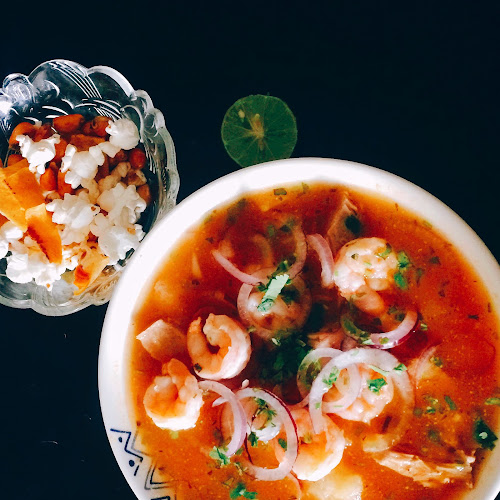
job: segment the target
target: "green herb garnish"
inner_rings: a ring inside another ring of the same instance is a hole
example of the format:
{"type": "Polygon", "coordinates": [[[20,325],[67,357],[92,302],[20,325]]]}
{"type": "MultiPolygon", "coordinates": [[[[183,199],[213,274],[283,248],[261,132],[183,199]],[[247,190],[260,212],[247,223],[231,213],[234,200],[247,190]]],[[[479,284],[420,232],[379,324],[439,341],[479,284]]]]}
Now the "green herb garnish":
{"type": "Polygon", "coordinates": [[[231,500],[233,500],[237,499],[241,497],[252,500],[257,499],[257,492],[251,492],[247,490],[245,485],[243,482],[239,482],[236,487],[232,490],[231,490],[229,495],[231,500]]]}
{"type": "Polygon", "coordinates": [[[498,438],[484,421],[480,418],[475,420],[473,427],[473,436],[475,440],[483,449],[487,449],[492,450],[495,446],[495,442],[498,438]]]}
{"type": "Polygon", "coordinates": [[[252,447],[256,447],[258,443],[258,438],[255,432],[250,432],[250,433],[248,436],[248,440],[250,443],[252,447]]]}
{"type": "Polygon", "coordinates": [[[281,447],[286,451],[287,449],[287,443],[285,439],[279,438],[278,437],[278,442],[281,447]]]}
{"type": "Polygon", "coordinates": [[[289,279],[289,275],[285,273],[286,274],[279,275],[272,278],[262,299],[260,303],[257,307],[258,312],[266,312],[273,306],[275,301],[279,295],[283,288],[287,283],[289,279]]]}
{"type": "Polygon", "coordinates": [[[487,399],[486,398],[485,404],[487,405],[491,405],[500,406],[500,398],[498,397],[491,397],[487,399]]]}
{"type": "Polygon", "coordinates": [[[430,359],[430,360],[435,366],[440,368],[443,366],[443,362],[441,358],[436,356],[432,356],[430,359]]]}
{"type": "Polygon", "coordinates": [[[209,451],[209,456],[216,461],[219,466],[224,466],[229,464],[230,460],[228,456],[226,455],[227,449],[226,447],[220,447],[214,446],[210,452],[209,451]]]}
{"type": "Polygon", "coordinates": [[[352,214],[345,218],[344,223],[345,227],[352,233],[356,236],[357,236],[361,233],[362,227],[361,223],[359,219],[356,215],[352,214]]]}
{"type": "Polygon", "coordinates": [[[347,335],[353,338],[363,345],[373,345],[373,341],[371,339],[371,333],[357,327],[350,317],[346,314],[341,316],[341,326],[347,335]]]}
{"type": "Polygon", "coordinates": [[[287,193],[286,189],[282,188],[277,188],[276,190],[275,188],[273,192],[275,196],[282,196],[287,195],[287,193]]]}
{"type": "Polygon", "coordinates": [[[386,259],[390,254],[392,250],[392,246],[388,243],[386,243],[386,245],[385,249],[381,252],[377,254],[377,255],[383,259],[386,259]]]}
{"type": "Polygon", "coordinates": [[[337,380],[339,375],[339,370],[337,367],[333,367],[332,371],[331,372],[328,377],[324,378],[323,379],[323,383],[330,389],[337,380]]]}
{"type": "Polygon", "coordinates": [[[381,378],[376,378],[378,379],[368,379],[368,389],[374,393],[374,394],[379,395],[381,390],[383,386],[387,385],[387,383],[385,379],[381,378]]]}
{"type": "Polygon", "coordinates": [[[450,410],[456,410],[457,408],[456,404],[455,403],[451,398],[450,396],[446,395],[445,394],[444,398],[450,410]]]}
{"type": "Polygon", "coordinates": [[[427,436],[429,440],[433,442],[438,443],[441,441],[440,432],[436,429],[429,429],[428,433],[427,431],[427,436]]]}

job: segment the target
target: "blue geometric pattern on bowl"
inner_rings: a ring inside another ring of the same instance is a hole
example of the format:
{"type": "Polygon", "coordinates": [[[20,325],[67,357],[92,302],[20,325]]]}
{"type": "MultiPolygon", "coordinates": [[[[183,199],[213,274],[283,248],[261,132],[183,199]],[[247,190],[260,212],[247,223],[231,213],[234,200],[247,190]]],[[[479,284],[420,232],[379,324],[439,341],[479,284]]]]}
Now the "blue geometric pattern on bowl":
{"type": "Polygon", "coordinates": [[[118,462],[123,470],[126,464],[132,472],[134,477],[138,479],[143,486],[144,492],[151,500],[176,500],[176,494],[173,488],[173,481],[165,479],[165,472],[160,476],[156,465],[147,453],[137,448],[139,439],[138,431],[120,430],[121,429],[110,428],[110,441],[112,446],[116,449],[116,443],[119,442],[119,452],[115,454],[118,462]]]}
{"type": "MultiPolygon", "coordinates": [[[[4,159],[8,150],[8,139],[13,128],[21,121],[45,121],[64,114],[78,113],[88,116],[102,115],[115,119],[122,117],[130,118],[137,126],[148,160],[148,166],[144,170],[155,198],[139,221],[146,234],[156,222],[175,206],[179,184],[174,145],[166,126],[163,114],[155,108],[148,94],[141,90],[134,90],[130,83],[116,70],[103,66],[88,68],[68,60],[51,60],[40,65],[27,76],[20,74],[12,74],[6,77],[0,90],[0,158],[4,159]]],[[[79,296],[74,296],[72,288],[62,279],[55,284],[51,292],[33,282],[25,284],[12,283],[5,275],[6,261],[0,259],[0,303],[17,308],[31,308],[42,314],[54,316],[70,314],[91,305],[100,305],[107,302],[124,266],[133,252],[129,253],[119,266],[106,268],[96,282],[79,296]]]]}

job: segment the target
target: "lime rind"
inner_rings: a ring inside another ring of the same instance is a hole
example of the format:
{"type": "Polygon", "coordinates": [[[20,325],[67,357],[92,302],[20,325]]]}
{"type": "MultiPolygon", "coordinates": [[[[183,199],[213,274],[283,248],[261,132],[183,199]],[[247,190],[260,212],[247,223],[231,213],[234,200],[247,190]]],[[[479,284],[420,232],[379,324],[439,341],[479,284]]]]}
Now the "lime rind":
{"type": "Polygon", "coordinates": [[[272,96],[260,95],[252,95],[238,100],[229,108],[224,117],[221,128],[222,141],[230,157],[240,165],[244,167],[272,160],[287,158],[291,156],[297,140],[297,129],[295,117],[286,103],[280,99],[272,96]]]}

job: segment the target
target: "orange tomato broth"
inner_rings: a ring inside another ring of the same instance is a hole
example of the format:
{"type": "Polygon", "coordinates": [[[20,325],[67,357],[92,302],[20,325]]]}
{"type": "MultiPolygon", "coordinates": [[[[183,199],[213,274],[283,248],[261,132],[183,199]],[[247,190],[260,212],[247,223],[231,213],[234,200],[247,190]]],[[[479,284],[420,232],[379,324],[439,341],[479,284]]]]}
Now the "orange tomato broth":
{"type": "MultiPolygon", "coordinates": [[[[209,306],[216,313],[225,314],[229,303],[235,305],[241,283],[227,273],[210,254],[223,238],[230,239],[236,251],[232,261],[242,269],[247,264],[258,264],[258,249],[248,242],[251,235],[265,230],[266,221],[279,212],[301,221],[305,234],[316,233],[325,234],[333,213],[340,203],[340,189],[325,183],[286,187],[286,195],[272,189],[247,195],[238,202],[215,209],[194,227],[189,228],[162,264],[137,310],[130,333],[130,383],[136,420],[143,442],[156,461],[158,469],[176,485],[178,498],[226,499],[237,484],[242,481],[248,491],[257,492],[257,499],[294,499],[297,490],[296,481],[289,479],[277,482],[256,481],[233,465],[218,468],[208,453],[218,443],[216,438],[220,424],[220,408],[210,408],[216,394],[207,395],[196,428],[173,433],[157,428],[145,412],[142,401],[146,389],[161,371],[161,363],[150,357],[135,336],[159,318],[172,321],[186,331],[196,312],[209,306]]],[[[442,238],[428,223],[389,200],[358,191],[349,191],[350,198],[357,207],[362,226],[361,237],[377,236],[386,239],[395,251],[404,250],[412,262],[407,274],[409,286],[405,292],[397,289],[383,295],[386,303],[393,303],[403,309],[413,303],[419,313],[419,326],[408,341],[388,351],[407,366],[429,346],[437,345],[435,357],[442,362],[438,383],[423,383],[415,395],[417,412],[397,449],[418,454],[424,459],[449,461],[444,446],[428,437],[436,430],[444,440],[450,431],[467,455],[478,447],[472,436],[473,421],[479,416],[495,430],[498,408],[483,404],[488,397],[499,396],[498,332],[499,323],[487,292],[460,251],[442,238]],[[437,407],[436,413],[428,411],[429,405],[437,407]],[[452,401],[457,409],[451,409],[446,401],[452,401]]],[[[362,450],[360,437],[370,426],[331,415],[332,420],[344,431],[347,443],[340,467],[363,478],[363,499],[378,500],[446,499],[459,498],[467,488],[460,482],[429,488],[378,464],[362,450]]],[[[254,352],[246,369],[235,380],[223,381],[234,390],[248,377],[251,386],[264,387],[266,382],[257,379],[259,358],[254,352]]],[[[308,283],[313,279],[312,294],[321,294],[319,281],[320,267],[315,254],[310,251],[303,273],[308,283]]],[[[261,444],[250,452],[259,465],[276,466],[272,445],[261,444]]],[[[475,483],[485,451],[478,448],[472,476],[475,483]]],[[[187,354],[182,360],[194,374],[191,360],[187,354]]],[[[289,251],[288,242],[283,241],[283,252],[289,251]]],[[[305,493],[302,498],[306,500],[316,498],[305,493]]],[[[371,425],[380,427],[380,417],[371,425]]],[[[336,291],[330,291],[334,303],[336,291]]]]}

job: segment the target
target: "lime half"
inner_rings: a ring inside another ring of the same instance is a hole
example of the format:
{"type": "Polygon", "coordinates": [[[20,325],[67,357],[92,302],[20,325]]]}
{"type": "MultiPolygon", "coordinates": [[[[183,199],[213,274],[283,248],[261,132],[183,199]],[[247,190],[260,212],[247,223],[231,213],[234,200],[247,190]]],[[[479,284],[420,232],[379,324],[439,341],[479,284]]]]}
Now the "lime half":
{"type": "Polygon", "coordinates": [[[230,157],[242,167],[248,166],[272,160],[287,158],[291,156],[297,140],[297,129],[295,117],[285,102],[278,98],[266,95],[252,95],[237,100],[227,111],[222,122],[221,133],[223,143],[230,157]]]}

